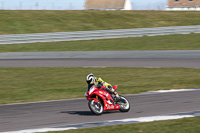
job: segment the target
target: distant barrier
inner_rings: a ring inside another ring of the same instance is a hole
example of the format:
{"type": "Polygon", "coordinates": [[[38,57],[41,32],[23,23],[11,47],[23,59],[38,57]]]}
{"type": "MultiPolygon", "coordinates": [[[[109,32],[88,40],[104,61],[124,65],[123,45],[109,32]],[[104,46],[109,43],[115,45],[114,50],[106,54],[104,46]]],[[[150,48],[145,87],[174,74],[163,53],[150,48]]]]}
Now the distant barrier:
{"type": "Polygon", "coordinates": [[[83,40],[99,39],[112,38],[132,37],[143,36],[154,36],[159,35],[178,34],[185,34],[196,33],[200,33],[200,25],[196,25],[194,26],[186,26],[166,27],[146,28],[126,29],[104,30],[89,31],[85,31],[65,32],[45,33],[24,34],[0,35],[0,44],[13,44],[26,43],[45,42],[51,42],[64,41],[83,40]]]}

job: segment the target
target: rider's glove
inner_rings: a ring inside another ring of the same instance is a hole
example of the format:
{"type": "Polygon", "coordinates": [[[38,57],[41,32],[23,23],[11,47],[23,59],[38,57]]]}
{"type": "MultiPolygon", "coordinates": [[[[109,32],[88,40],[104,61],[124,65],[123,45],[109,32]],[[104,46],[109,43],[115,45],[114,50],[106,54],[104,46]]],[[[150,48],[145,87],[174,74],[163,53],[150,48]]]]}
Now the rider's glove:
{"type": "Polygon", "coordinates": [[[113,86],[107,85],[106,87],[108,91],[111,91],[109,92],[114,93],[116,91],[111,87],[113,86]]]}
{"type": "Polygon", "coordinates": [[[101,88],[103,85],[103,83],[101,82],[95,82],[95,86],[98,88],[101,88]]]}
{"type": "Polygon", "coordinates": [[[106,88],[111,91],[112,89],[113,88],[109,85],[107,85],[106,88]]]}
{"type": "Polygon", "coordinates": [[[119,94],[115,91],[114,93],[118,101],[120,98],[119,94]]]}

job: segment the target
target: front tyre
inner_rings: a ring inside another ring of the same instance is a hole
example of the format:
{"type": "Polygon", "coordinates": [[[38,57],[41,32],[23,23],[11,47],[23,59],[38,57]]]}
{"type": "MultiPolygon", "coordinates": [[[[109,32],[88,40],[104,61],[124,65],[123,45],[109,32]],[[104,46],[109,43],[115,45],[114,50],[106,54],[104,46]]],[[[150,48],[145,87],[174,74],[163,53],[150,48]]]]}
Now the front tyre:
{"type": "Polygon", "coordinates": [[[90,109],[93,113],[97,115],[101,115],[103,112],[103,104],[102,106],[101,102],[98,101],[97,104],[94,99],[90,99],[92,100],[89,100],[88,105],[90,109]]]}
{"type": "Polygon", "coordinates": [[[128,112],[130,109],[130,105],[128,101],[125,97],[121,96],[120,95],[120,100],[116,103],[120,105],[120,107],[119,111],[124,112],[128,112]]]}

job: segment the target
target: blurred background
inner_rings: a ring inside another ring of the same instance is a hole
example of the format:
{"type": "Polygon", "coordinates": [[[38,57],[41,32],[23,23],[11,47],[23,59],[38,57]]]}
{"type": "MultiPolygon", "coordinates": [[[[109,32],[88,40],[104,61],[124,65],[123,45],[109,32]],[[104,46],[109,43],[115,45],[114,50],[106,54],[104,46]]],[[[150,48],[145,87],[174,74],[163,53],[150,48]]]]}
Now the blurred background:
{"type": "MultiPolygon", "coordinates": [[[[0,0],[0,9],[3,10],[82,10],[84,9],[84,5],[86,0],[0,0]]],[[[165,10],[167,6],[167,0],[130,0],[130,2],[132,6],[132,10],[165,10]]]]}

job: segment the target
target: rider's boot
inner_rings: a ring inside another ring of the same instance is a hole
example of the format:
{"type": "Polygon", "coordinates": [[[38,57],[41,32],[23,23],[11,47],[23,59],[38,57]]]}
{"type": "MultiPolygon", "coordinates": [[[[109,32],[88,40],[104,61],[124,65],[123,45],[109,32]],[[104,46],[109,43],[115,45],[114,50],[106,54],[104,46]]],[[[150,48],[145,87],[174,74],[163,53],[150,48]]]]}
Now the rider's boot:
{"type": "Polygon", "coordinates": [[[115,91],[115,92],[112,93],[116,96],[112,96],[112,97],[116,104],[120,99],[120,98],[119,94],[115,91]]]}
{"type": "Polygon", "coordinates": [[[116,91],[110,86],[108,85],[107,87],[109,91],[115,95],[115,98],[112,99],[116,102],[119,101],[120,97],[116,91]]]}
{"type": "Polygon", "coordinates": [[[113,92],[115,96],[115,102],[118,102],[120,99],[120,97],[116,91],[113,92]]]}

